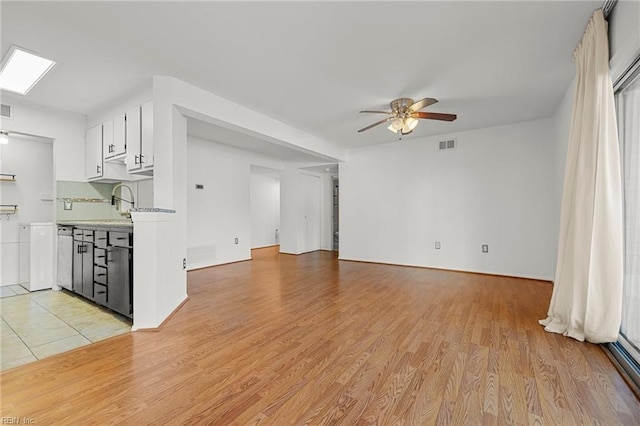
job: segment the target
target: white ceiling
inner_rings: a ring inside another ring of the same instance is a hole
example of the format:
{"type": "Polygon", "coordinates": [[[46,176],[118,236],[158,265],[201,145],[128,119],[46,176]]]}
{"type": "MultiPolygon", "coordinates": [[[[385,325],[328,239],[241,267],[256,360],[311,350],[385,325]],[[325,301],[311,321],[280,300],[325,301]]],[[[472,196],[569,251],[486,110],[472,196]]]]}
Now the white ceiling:
{"type": "Polygon", "coordinates": [[[391,141],[397,138],[382,125],[359,135],[356,131],[382,117],[357,113],[362,109],[387,109],[389,101],[400,96],[437,98],[441,101],[426,110],[459,114],[457,122],[449,123],[424,120],[407,139],[497,125],[551,116],[575,73],[571,57],[592,12],[602,5],[602,1],[420,2],[97,2],[13,2],[1,1],[1,45],[3,55],[13,43],[59,61],[51,73],[26,97],[27,101],[88,115],[144,83],[153,75],[171,75],[329,141],[350,148],[391,141]]]}
{"type": "Polygon", "coordinates": [[[188,134],[195,137],[206,140],[233,146],[233,147],[250,151],[269,157],[278,159],[283,161],[301,163],[316,163],[324,160],[316,155],[301,150],[294,147],[277,144],[252,135],[229,129],[194,118],[187,117],[187,126],[188,134]]]}

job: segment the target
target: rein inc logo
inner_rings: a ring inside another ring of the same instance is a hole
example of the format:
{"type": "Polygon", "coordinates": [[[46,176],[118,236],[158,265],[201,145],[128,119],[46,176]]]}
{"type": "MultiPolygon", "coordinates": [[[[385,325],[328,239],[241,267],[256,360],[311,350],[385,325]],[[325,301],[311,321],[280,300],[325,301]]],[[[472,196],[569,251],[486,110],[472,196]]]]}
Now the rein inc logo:
{"type": "Polygon", "coordinates": [[[27,417],[1,417],[0,420],[0,424],[15,425],[23,425],[36,424],[36,423],[35,419],[27,417]]]}

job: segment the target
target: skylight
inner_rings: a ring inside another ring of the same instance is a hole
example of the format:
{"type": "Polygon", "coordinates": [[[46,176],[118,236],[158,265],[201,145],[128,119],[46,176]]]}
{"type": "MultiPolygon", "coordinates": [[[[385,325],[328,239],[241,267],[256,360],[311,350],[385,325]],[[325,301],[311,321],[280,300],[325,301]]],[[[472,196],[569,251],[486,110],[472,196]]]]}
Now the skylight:
{"type": "Polygon", "coordinates": [[[18,47],[12,46],[5,57],[0,72],[0,89],[26,95],[38,82],[55,64],[55,62],[24,50],[18,47]]]}

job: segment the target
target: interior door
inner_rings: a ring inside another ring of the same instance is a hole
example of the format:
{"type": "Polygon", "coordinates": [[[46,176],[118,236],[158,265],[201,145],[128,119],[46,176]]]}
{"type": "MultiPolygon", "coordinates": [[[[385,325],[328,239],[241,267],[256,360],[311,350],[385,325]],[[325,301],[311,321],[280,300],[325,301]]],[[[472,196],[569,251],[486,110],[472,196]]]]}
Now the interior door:
{"type": "Polygon", "coordinates": [[[301,246],[302,252],[308,252],[320,249],[320,178],[316,176],[302,174],[302,221],[302,237],[301,246]]]}

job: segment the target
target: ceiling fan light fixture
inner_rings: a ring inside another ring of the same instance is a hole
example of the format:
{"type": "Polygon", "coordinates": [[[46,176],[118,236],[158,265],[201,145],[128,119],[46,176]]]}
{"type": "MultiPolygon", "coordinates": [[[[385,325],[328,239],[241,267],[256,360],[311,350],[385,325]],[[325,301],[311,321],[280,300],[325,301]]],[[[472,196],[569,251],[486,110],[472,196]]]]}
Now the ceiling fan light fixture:
{"type": "Polygon", "coordinates": [[[388,130],[392,131],[393,133],[397,133],[397,132],[402,130],[405,124],[403,119],[398,117],[392,120],[390,125],[388,126],[388,130]]]}
{"type": "Polygon", "coordinates": [[[361,133],[379,125],[389,123],[387,129],[396,134],[400,131],[403,136],[411,133],[417,126],[419,119],[427,119],[445,121],[450,122],[456,120],[457,114],[424,112],[420,112],[420,110],[438,102],[438,100],[433,98],[425,98],[415,102],[409,98],[399,98],[390,102],[390,111],[370,110],[364,110],[359,113],[366,113],[387,114],[387,117],[357,131],[361,133]]]}
{"type": "Polygon", "coordinates": [[[406,119],[405,122],[406,127],[408,127],[410,131],[413,131],[417,125],[418,124],[418,120],[412,117],[410,117],[406,119]]]}

